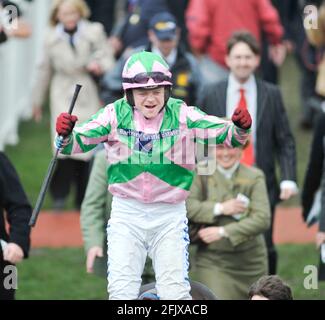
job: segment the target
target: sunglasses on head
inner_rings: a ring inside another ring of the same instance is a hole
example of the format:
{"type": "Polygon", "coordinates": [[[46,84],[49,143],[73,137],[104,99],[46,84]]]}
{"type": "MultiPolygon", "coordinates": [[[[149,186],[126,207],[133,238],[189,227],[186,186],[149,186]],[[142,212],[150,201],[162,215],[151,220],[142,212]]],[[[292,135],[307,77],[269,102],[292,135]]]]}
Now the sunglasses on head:
{"type": "Polygon", "coordinates": [[[141,73],[132,78],[123,78],[122,81],[126,83],[145,84],[151,79],[156,83],[161,83],[165,81],[171,81],[171,78],[167,76],[161,72],[149,72],[147,73],[141,73]]]}

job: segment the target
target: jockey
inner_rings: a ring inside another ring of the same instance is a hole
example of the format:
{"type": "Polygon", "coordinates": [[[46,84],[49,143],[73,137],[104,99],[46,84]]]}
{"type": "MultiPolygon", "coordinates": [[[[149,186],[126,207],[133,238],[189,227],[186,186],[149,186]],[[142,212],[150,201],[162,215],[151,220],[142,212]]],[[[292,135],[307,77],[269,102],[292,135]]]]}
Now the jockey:
{"type": "Polygon", "coordinates": [[[230,121],[207,115],[197,108],[188,106],[181,100],[171,98],[172,88],[171,75],[167,63],[159,56],[153,53],[143,51],[132,55],[125,63],[122,78],[125,96],[103,108],[87,121],[74,127],[77,117],[66,113],[61,113],[57,119],[56,130],[59,136],[64,136],[63,140],[57,137],[56,146],[61,148],[60,153],[68,155],[92,150],[100,143],[104,143],[110,165],[108,171],[108,187],[113,197],[111,216],[107,226],[108,256],[108,289],[110,299],[137,299],[141,283],[141,277],[147,254],[152,258],[155,272],[157,296],[161,299],[182,300],[191,299],[188,275],[188,235],[185,200],[188,196],[194,175],[195,163],[195,143],[224,144],[228,146],[236,146],[245,144],[251,127],[251,118],[246,108],[237,108],[230,121]]]}

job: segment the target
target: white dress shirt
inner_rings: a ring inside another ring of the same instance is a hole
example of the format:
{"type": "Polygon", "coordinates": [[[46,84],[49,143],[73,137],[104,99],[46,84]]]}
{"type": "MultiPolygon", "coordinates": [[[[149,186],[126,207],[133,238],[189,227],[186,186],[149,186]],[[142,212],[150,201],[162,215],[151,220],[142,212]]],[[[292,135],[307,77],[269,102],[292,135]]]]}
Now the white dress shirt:
{"type": "Polygon", "coordinates": [[[157,47],[153,46],[152,45],[152,50],[151,48],[152,53],[158,54],[159,56],[163,57],[166,62],[168,63],[169,67],[171,67],[175,64],[177,57],[177,50],[176,48],[172,49],[172,50],[168,56],[166,58],[157,47]]]}

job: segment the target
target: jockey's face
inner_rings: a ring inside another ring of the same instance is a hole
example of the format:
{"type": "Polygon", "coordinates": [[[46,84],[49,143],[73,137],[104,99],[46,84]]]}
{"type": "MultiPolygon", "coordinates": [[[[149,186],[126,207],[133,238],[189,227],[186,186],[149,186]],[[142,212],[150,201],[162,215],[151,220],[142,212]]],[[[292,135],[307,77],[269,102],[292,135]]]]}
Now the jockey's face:
{"type": "Polygon", "coordinates": [[[150,119],[156,117],[163,107],[164,105],[164,87],[163,86],[152,89],[145,89],[141,88],[137,89],[133,89],[133,95],[135,104],[135,108],[137,108],[146,118],[150,119]]]}

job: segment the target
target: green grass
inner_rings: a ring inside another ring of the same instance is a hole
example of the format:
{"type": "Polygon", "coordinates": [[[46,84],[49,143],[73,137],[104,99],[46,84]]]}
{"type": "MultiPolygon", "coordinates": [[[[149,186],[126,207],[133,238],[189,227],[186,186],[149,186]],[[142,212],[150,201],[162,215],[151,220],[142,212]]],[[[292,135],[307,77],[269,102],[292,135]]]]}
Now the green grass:
{"type": "Polygon", "coordinates": [[[84,250],[80,248],[65,248],[63,249],[34,249],[31,253],[31,257],[19,266],[18,273],[18,288],[16,298],[19,299],[46,300],[50,299],[57,300],[100,299],[102,300],[107,298],[106,287],[106,279],[95,276],[86,273],[84,250]]]}
{"type": "MultiPolygon", "coordinates": [[[[49,164],[52,157],[52,152],[51,147],[49,115],[46,113],[43,120],[40,124],[36,124],[32,121],[26,122],[22,122],[19,129],[20,143],[16,146],[8,146],[6,149],[6,153],[14,164],[17,170],[28,197],[32,204],[35,204],[39,192],[49,164]]],[[[47,196],[43,207],[49,207],[50,203],[47,196]]]]}
{"type": "Polygon", "coordinates": [[[318,266],[319,256],[314,244],[298,245],[287,244],[278,246],[279,262],[279,276],[283,278],[290,286],[293,291],[294,299],[314,299],[325,300],[325,281],[319,282],[318,285],[318,289],[304,289],[304,280],[310,273],[310,271],[305,273],[304,272],[305,267],[309,265],[318,266]]]}
{"type": "MultiPolygon", "coordinates": [[[[83,248],[65,248],[63,249],[42,249],[32,250],[30,259],[19,265],[18,274],[18,282],[17,299],[44,299],[63,300],[70,299],[74,300],[83,299],[106,299],[106,279],[87,274],[85,270],[85,260],[83,248]]],[[[279,245],[279,274],[292,288],[295,299],[325,299],[325,282],[318,283],[318,290],[312,289],[308,290],[304,288],[304,278],[308,275],[303,273],[306,265],[318,265],[318,255],[313,245],[279,245]]],[[[193,274],[193,279],[195,279],[195,274],[193,274]]]]}

